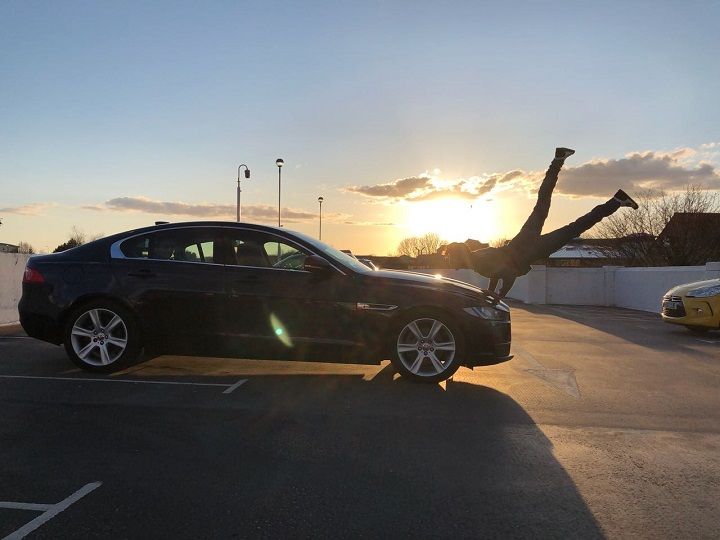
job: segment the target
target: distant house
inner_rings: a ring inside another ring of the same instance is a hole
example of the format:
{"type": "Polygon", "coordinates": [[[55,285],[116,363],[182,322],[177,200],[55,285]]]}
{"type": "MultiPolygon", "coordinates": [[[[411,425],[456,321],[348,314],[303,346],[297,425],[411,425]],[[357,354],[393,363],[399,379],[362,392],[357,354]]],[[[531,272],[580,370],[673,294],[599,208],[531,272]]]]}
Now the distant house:
{"type": "Polygon", "coordinates": [[[701,231],[703,236],[709,239],[715,239],[720,236],[720,213],[691,213],[675,212],[657,238],[662,242],[675,239],[682,239],[686,237],[688,233],[695,231],[701,231]]]}
{"type": "Polygon", "coordinates": [[[709,261],[715,261],[720,260],[720,213],[684,213],[678,212],[672,216],[657,238],[659,247],[664,253],[669,265],[691,265],[704,264],[709,261]]]}
{"type": "Polygon", "coordinates": [[[19,246],[5,243],[0,243],[0,253],[18,253],[19,251],[19,246]]]}
{"type": "Polygon", "coordinates": [[[533,264],[542,264],[551,267],[593,268],[612,265],[621,266],[627,261],[616,247],[617,241],[613,239],[590,239],[576,238],[571,241],[545,259],[537,261],[533,264]]]}
{"type": "Polygon", "coordinates": [[[477,250],[486,248],[491,246],[487,243],[484,243],[474,239],[469,239],[465,241],[465,243],[471,251],[477,251],[477,250]]]}
{"type": "Polygon", "coordinates": [[[447,268],[447,263],[445,257],[437,253],[433,254],[423,254],[418,256],[410,263],[409,268],[411,270],[419,270],[430,269],[447,268]]]}

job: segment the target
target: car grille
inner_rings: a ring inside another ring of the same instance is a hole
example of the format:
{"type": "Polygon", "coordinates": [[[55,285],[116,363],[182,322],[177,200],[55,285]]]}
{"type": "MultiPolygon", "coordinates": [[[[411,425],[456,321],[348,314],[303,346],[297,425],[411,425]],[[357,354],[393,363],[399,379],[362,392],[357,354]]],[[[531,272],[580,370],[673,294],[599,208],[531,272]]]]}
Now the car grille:
{"type": "Polygon", "coordinates": [[[682,317],[686,316],[686,312],[682,301],[682,297],[673,295],[667,295],[663,297],[662,308],[662,312],[664,316],[671,317],[682,317]]]}
{"type": "Polygon", "coordinates": [[[511,341],[511,325],[508,323],[497,323],[493,325],[493,336],[495,343],[507,343],[511,341]]]}

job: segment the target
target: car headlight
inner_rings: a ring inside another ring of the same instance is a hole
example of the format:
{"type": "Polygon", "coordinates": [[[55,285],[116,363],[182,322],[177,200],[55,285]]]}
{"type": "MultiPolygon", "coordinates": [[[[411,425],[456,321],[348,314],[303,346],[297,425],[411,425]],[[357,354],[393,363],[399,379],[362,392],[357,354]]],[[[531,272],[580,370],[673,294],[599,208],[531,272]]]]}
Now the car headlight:
{"type": "Polygon", "coordinates": [[[509,321],[510,317],[509,309],[503,305],[499,304],[493,307],[487,306],[483,306],[463,308],[466,313],[478,317],[488,320],[509,321]]]}
{"type": "Polygon", "coordinates": [[[689,291],[686,295],[688,297],[693,297],[702,298],[714,296],[720,294],[720,283],[719,285],[709,286],[703,287],[689,291]]]}

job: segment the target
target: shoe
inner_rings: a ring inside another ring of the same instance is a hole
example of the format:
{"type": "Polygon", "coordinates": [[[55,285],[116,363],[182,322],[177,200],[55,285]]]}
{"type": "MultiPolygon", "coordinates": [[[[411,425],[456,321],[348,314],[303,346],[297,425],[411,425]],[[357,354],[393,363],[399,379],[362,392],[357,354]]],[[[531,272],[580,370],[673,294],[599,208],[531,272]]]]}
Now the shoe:
{"type": "Polygon", "coordinates": [[[555,153],[555,159],[558,159],[563,160],[569,157],[575,153],[575,151],[571,149],[562,147],[557,147],[555,153]]]}
{"type": "Polygon", "coordinates": [[[619,205],[626,207],[630,207],[636,210],[639,208],[639,205],[628,195],[622,190],[618,190],[616,194],[612,197],[621,204],[619,205]]]}

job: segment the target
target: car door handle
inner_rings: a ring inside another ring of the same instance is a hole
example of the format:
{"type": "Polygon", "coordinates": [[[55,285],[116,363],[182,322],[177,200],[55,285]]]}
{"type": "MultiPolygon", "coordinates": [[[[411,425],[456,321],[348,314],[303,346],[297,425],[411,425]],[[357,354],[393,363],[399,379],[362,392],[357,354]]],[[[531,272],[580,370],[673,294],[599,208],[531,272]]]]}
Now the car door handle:
{"type": "Polygon", "coordinates": [[[140,269],[140,270],[129,272],[128,275],[134,277],[140,277],[145,278],[156,277],[157,275],[156,273],[151,270],[147,269],[140,269]]]}

